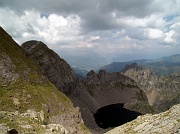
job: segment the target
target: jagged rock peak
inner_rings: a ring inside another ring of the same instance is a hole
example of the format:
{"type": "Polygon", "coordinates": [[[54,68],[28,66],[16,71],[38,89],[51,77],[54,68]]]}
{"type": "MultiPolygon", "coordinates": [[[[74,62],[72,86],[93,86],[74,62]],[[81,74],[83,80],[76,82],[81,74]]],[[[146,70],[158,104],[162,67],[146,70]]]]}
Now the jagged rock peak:
{"type": "Polygon", "coordinates": [[[87,75],[86,80],[87,78],[87,81],[91,82],[95,81],[99,81],[99,77],[98,74],[96,74],[94,70],[91,70],[87,75]]]}
{"type": "Polygon", "coordinates": [[[98,74],[99,76],[103,76],[107,74],[107,71],[103,70],[100,70],[98,74]]]}
{"type": "Polygon", "coordinates": [[[96,74],[94,70],[92,70],[86,74],[88,75],[87,76],[93,75],[97,75],[96,74]]]}
{"type": "Polygon", "coordinates": [[[86,79],[88,80],[86,81],[93,82],[93,81],[96,82],[105,78],[106,78],[106,75],[107,77],[109,73],[108,73],[104,70],[100,70],[97,74],[95,71],[91,70],[87,75],[86,79]]]}
{"type": "Polygon", "coordinates": [[[90,76],[96,75],[100,76],[108,74],[107,73],[107,71],[103,70],[99,70],[99,72],[97,73],[93,70],[91,70],[91,71],[87,73],[87,77],[90,76]]]}

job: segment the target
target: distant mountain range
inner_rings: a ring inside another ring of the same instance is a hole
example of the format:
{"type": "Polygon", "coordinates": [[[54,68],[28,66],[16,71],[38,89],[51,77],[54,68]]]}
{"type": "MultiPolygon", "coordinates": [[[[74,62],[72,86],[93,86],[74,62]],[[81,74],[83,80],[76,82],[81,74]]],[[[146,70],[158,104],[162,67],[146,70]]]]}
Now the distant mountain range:
{"type": "Polygon", "coordinates": [[[167,57],[163,57],[159,59],[151,60],[153,59],[148,59],[134,60],[126,62],[114,62],[110,64],[103,66],[97,70],[106,70],[106,71],[111,73],[114,72],[118,72],[122,70],[125,66],[125,65],[135,63],[135,62],[140,65],[143,66],[144,66],[152,70],[155,74],[159,76],[168,75],[173,73],[180,72],[180,54],[176,54],[176,55],[169,56],[167,57]]]}

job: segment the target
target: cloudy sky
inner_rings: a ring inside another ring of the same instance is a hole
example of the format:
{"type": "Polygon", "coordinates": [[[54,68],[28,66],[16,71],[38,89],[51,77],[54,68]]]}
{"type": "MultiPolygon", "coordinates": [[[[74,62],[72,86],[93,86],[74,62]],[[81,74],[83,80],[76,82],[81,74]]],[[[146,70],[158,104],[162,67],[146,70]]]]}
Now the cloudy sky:
{"type": "Polygon", "coordinates": [[[174,54],[180,53],[180,0],[26,0],[0,0],[0,24],[13,38],[20,46],[23,42],[34,39],[44,41],[50,48],[59,53],[60,56],[68,59],[68,55],[73,57],[94,56],[104,58],[110,61],[116,60],[121,61],[148,58],[157,58],[174,54]]]}

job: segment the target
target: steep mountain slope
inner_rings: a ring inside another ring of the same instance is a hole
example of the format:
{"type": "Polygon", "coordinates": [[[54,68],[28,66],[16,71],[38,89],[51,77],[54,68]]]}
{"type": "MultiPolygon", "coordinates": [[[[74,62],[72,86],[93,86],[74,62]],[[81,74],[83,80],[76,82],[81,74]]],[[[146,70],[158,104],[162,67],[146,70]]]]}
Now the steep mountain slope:
{"type": "Polygon", "coordinates": [[[154,106],[161,111],[164,111],[168,109],[174,105],[180,103],[180,74],[178,73],[167,76],[161,77],[156,76],[154,73],[147,68],[143,67],[140,66],[135,63],[134,64],[128,65],[123,70],[124,75],[125,75],[131,78],[136,82],[137,82],[140,88],[144,91],[145,91],[150,105],[154,106]]]}
{"type": "Polygon", "coordinates": [[[28,54],[18,45],[13,40],[0,26],[0,133],[4,134],[8,131],[12,131],[22,133],[74,133],[78,132],[80,133],[84,133],[88,132],[82,121],[78,108],[74,108],[70,100],[63,94],[56,89],[44,76],[39,66],[37,66],[31,59],[27,58],[28,54]]]}
{"type": "Polygon", "coordinates": [[[153,115],[149,114],[141,116],[134,120],[121,126],[117,127],[112,130],[108,131],[106,134],[143,134],[150,134],[154,133],[163,134],[179,134],[180,132],[180,104],[173,106],[172,108],[165,112],[158,114],[153,115]]]}

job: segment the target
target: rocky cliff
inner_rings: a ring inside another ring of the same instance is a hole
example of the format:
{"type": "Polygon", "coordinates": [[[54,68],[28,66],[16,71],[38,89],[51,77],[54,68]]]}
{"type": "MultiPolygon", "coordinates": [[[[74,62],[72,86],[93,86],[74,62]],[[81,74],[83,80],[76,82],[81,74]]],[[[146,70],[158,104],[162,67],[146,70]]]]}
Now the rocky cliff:
{"type": "Polygon", "coordinates": [[[30,58],[38,64],[42,69],[44,74],[49,80],[52,83],[61,91],[67,95],[69,95],[75,93],[74,90],[74,88],[77,82],[77,78],[76,78],[75,74],[69,65],[64,59],[60,58],[58,54],[48,48],[43,42],[37,41],[28,41],[22,44],[22,48],[23,48],[27,51],[29,55],[27,56],[30,58]]]}
{"type": "Polygon", "coordinates": [[[27,57],[30,55],[15,42],[13,40],[10,35],[8,35],[0,26],[0,133],[4,134],[8,133],[27,133],[25,132],[34,133],[72,133],[89,133],[86,127],[85,127],[78,108],[74,108],[69,98],[62,93],[54,86],[50,83],[48,79],[44,76],[40,67],[34,62],[27,57]]]}
{"type": "Polygon", "coordinates": [[[173,106],[172,108],[165,112],[158,114],[153,115],[149,114],[145,114],[147,115],[140,116],[136,119],[130,122],[118,127],[111,130],[104,134],[150,134],[154,133],[163,134],[179,134],[180,132],[180,104],[173,106]]]}
{"type": "Polygon", "coordinates": [[[127,65],[123,71],[125,75],[131,78],[136,82],[137,82],[139,87],[144,91],[145,91],[148,98],[149,103],[151,106],[155,106],[159,111],[164,111],[168,109],[174,105],[180,103],[180,74],[178,73],[167,76],[159,77],[157,76],[150,70],[148,68],[142,67],[134,63],[135,64],[127,65]]]}

